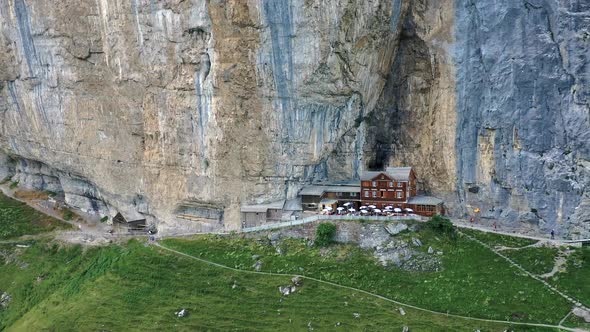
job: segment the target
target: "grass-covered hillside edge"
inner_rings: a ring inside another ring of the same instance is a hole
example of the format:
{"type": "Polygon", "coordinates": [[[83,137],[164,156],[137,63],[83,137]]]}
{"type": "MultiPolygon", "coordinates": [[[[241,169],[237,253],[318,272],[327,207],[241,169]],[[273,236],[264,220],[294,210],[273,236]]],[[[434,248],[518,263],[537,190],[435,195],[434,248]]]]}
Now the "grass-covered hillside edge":
{"type": "Polygon", "coordinates": [[[13,239],[25,235],[33,235],[45,232],[49,232],[54,230],[71,228],[70,225],[61,221],[44,214],[34,209],[29,207],[24,203],[15,200],[4,195],[0,191],[0,240],[13,239]]]}
{"type": "Polygon", "coordinates": [[[294,239],[286,239],[274,246],[267,241],[244,239],[237,237],[206,236],[195,240],[172,239],[164,241],[164,245],[195,256],[237,268],[251,270],[255,268],[253,256],[262,262],[261,271],[297,274],[308,276],[366,290],[393,299],[438,311],[473,317],[502,320],[556,324],[572,309],[565,300],[546,289],[543,285],[512,266],[488,249],[462,236],[452,239],[438,235],[427,228],[413,235],[420,238],[424,244],[421,249],[425,251],[430,246],[442,253],[443,270],[436,272],[410,272],[392,268],[385,268],[378,264],[370,252],[351,245],[333,245],[326,249],[308,245],[306,241],[294,239]]]}
{"type": "MultiPolygon", "coordinates": [[[[88,249],[44,243],[37,243],[28,248],[1,247],[4,252],[12,252],[19,262],[27,262],[28,266],[23,269],[18,262],[1,261],[0,288],[11,294],[13,298],[8,307],[0,312],[0,330],[13,331],[38,331],[43,330],[66,331],[94,330],[103,331],[138,330],[144,331],[175,330],[185,331],[204,330],[282,330],[293,331],[308,330],[310,326],[316,330],[402,330],[402,326],[409,326],[414,331],[473,331],[477,329],[484,331],[504,331],[510,324],[480,322],[437,315],[404,307],[405,315],[400,315],[400,306],[365,294],[306,280],[298,291],[288,296],[282,296],[278,291],[279,286],[290,284],[290,278],[250,274],[223,269],[165,251],[133,240],[128,245],[88,249]],[[188,316],[181,318],[173,314],[181,308],[188,310],[188,316]]],[[[544,328],[519,326],[518,331],[552,331],[544,328]]],[[[207,244],[199,239],[194,243],[207,244]]]]}

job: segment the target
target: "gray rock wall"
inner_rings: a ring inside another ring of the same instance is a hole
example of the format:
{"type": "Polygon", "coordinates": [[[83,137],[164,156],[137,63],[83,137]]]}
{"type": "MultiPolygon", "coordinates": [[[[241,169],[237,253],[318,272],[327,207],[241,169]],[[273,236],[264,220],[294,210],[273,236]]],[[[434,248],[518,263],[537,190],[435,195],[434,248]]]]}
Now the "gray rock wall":
{"type": "Polygon", "coordinates": [[[456,216],[473,215],[473,210],[480,207],[482,218],[494,218],[513,225],[520,223],[538,225],[544,233],[555,227],[562,236],[589,236],[588,204],[590,129],[590,108],[588,102],[588,23],[590,19],[589,3],[582,1],[495,1],[463,1],[415,1],[404,24],[398,52],[382,95],[368,123],[371,129],[365,149],[369,164],[410,164],[416,166],[423,189],[444,197],[452,214],[456,216]]]}
{"type": "Polygon", "coordinates": [[[484,215],[510,221],[535,223],[547,230],[554,228],[565,231],[588,233],[588,219],[577,219],[574,215],[584,200],[588,200],[590,136],[590,106],[588,98],[589,87],[587,66],[590,56],[587,37],[590,18],[590,4],[586,1],[499,1],[492,6],[477,2],[466,1],[455,4],[457,40],[454,53],[457,71],[457,137],[456,148],[459,200],[465,206],[481,206],[484,215]]]}

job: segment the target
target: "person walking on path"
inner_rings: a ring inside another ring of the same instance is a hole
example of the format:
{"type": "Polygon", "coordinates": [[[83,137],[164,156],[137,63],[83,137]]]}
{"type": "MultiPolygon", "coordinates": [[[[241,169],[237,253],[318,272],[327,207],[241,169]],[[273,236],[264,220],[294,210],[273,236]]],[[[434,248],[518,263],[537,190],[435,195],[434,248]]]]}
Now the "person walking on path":
{"type": "Polygon", "coordinates": [[[553,228],[550,233],[551,235],[551,239],[555,239],[555,231],[553,228]]]}
{"type": "Polygon", "coordinates": [[[497,231],[497,225],[495,221],[493,224],[493,227],[494,231],[497,231]]]}

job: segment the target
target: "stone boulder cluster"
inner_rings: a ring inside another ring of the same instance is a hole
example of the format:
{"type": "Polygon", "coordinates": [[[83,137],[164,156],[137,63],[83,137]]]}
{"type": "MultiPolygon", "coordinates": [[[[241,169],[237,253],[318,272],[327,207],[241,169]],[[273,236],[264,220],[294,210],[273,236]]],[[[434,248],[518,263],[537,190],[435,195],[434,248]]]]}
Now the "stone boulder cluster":
{"type": "Polygon", "coordinates": [[[409,271],[429,271],[427,272],[440,271],[442,268],[442,264],[439,258],[431,254],[427,254],[415,249],[422,246],[420,240],[414,238],[410,241],[393,238],[376,247],[373,254],[376,259],[385,267],[389,267],[394,266],[401,269],[409,271]]]}
{"type": "Polygon", "coordinates": [[[303,281],[301,277],[300,276],[296,276],[291,279],[291,284],[289,285],[283,286],[279,286],[279,291],[283,296],[287,296],[297,291],[298,287],[300,287],[303,285],[303,281]]]}
{"type": "Polygon", "coordinates": [[[7,308],[12,299],[12,297],[6,292],[4,292],[0,291],[0,308],[4,309],[7,308]]]}

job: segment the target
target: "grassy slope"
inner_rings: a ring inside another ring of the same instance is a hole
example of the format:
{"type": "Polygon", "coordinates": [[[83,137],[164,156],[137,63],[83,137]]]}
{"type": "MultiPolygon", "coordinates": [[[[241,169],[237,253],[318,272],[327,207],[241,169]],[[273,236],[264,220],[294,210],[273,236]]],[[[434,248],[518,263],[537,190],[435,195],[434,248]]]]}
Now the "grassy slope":
{"type": "Polygon", "coordinates": [[[443,258],[444,272],[418,273],[405,272],[395,269],[387,270],[377,265],[372,257],[360,249],[341,245],[333,247],[327,255],[321,256],[319,249],[306,247],[302,241],[290,240],[283,243],[285,256],[278,255],[272,246],[251,240],[243,240],[238,238],[226,239],[211,236],[197,240],[166,240],[166,244],[181,251],[239,268],[251,269],[253,254],[262,255],[263,271],[298,273],[368,290],[394,299],[439,311],[484,318],[556,323],[571,309],[566,301],[552,294],[538,282],[512,267],[508,263],[485,248],[465,238],[459,238],[456,242],[437,238],[428,232],[422,232],[423,250],[430,246],[444,252],[443,258]]]}
{"type": "Polygon", "coordinates": [[[583,304],[590,307],[590,247],[584,247],[575,250],[575,252],[568,257],[565,273],[559,273],[548,281],[560,289],[582,301],[583,304]]]}
{"type": "Polygon", "coordinates": [[[488,233],[470,229],[461,229],[461,233],[462,232],[475,238],[493,247],[498,246],[503,246],[513,248],[520,248],[537,243],[539,241],[530,239],[508,236],[494,233],[490,232],[488,233]]]}
{"type": "Polygon", "coordinates": [[[31,235],[58,229],[70,228],[70,225],[62,222],[56,219],[41,213],[29,207],[25,204],[10,198],[0,193],[0,240],[14,238],[24,235],[31,235]]]}
{"type": "Polygon", "coordinates": [[[541,247],[531,247],[518,250],[508,250],[501,252],[505,255],[509,257],[528,271],[534,274],[539,275],[550,272],[555,264],[555,259],[559,251],[557,248],[541,247]]]}
{"type": "MultiPolygon", "coordinates": [[[[255,275],[221,269],[192,260],[161,252],[155,248],[132,242],[127,246],[90,249],[83,253],[77,248],[46,250],[44,243],[22,250],[20,258],[31,263],[24,271],[10,265],[1,266],[0,289],[7,289],[15,297],[8,310],[0,314],[0,323],[10,326],[7,331],[55,330],[60,331],[91,330],[276,330],[307,330],[309,322],[318,331],[334,329],[339,321],[341,330],[401,330],[402,325],[409,325],[415,331],[472,331],[476,329],[487,331],[503,331],[507,326],[499,324],[476,322],[450,318],[405,308],[407,313],[404,317],[397,312],[398,306],[367,295],[306,280],[300,291],[282,299],[276,287],[289,283],[289,278],[255,275]],[[188,308],[189,317],[177,318],[172,314],[180,308],[188,308]],[[36,275],[45,274],[44,281],[36,282],[36,275]],[[359,313],[361,318],[354,318],[354,313],[359,313]]],[[[518,327],[519,331],[549,331],[549,329],[518,327]]]]}

